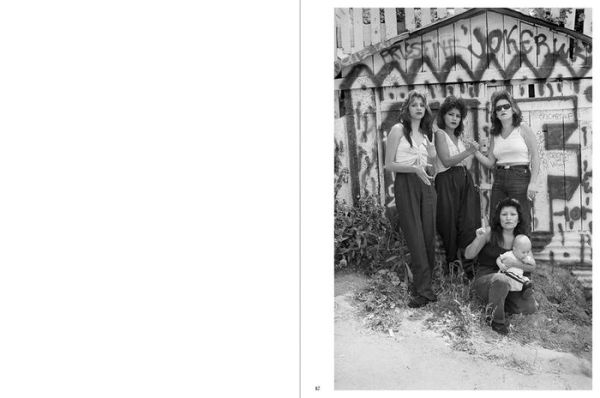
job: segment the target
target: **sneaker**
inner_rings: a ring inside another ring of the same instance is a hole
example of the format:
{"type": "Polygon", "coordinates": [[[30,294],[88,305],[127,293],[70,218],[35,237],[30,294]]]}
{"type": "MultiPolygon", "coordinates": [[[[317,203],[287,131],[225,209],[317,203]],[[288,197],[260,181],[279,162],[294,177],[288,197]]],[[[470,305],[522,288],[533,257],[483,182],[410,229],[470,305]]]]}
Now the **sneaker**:
{"type": "Polygon", "coordinates": [[[498,333],[503,335],[507,335],[509,333],[509,329],[507,324],[499,323],[494,321],[493,320],[491,324],[492,330],[493,330],[498,333]]]}
{"type": "Polygon", "coordinates": [[[430,302],[430,300],[426,298],[421,296],[416,296],[418,297],[412,297],[409,301],[407,305],[411,308],[417,308],[422,307],[426,305],[430,302]]]}

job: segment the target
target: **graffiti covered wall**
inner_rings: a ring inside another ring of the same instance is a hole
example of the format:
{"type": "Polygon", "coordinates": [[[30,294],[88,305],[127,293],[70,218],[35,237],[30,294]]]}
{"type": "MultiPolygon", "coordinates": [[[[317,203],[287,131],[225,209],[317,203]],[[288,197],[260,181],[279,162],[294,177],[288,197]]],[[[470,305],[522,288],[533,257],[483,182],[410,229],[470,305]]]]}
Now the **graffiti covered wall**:
{"type": "MultiPolygon", "coordinates": [[[[397,121],[400,107],[409,90],[415,89],[425,92],[434,113],[447,95],[454,95],[466,99],[469,109],[465,125],[465,135],[483,143],[489,142],[489,99],[494,90],[507,89],[512,92],[523,112],[524,119],[536,134],[541,155],[541,187],[534,203],[534,228],[533,237],[537,259],[568,263],[591,264],[591,236],[592,228],[591,207],[592,83],[591,74],[592,52],[591,40],[543,25],[521,20],[512,13],[483,9],[462,19],[433,25],[342,71],[342,78],[335,80],[343,113],[336,123],[336,160],[339,143],[345,138],[346,160],[336,167],[336,181],[342,181],[336,196],[349,200],[368,193],[377,195],[388,210],[389,216],[395,217],[392,173],[383,171],[386,135],[397,121]],[[348,170],[344,177],[337,170],[348,170]]],[[[481,189],[482,213],[488,215],[492,175],[475,161],[470,170],[481,189]]]]}

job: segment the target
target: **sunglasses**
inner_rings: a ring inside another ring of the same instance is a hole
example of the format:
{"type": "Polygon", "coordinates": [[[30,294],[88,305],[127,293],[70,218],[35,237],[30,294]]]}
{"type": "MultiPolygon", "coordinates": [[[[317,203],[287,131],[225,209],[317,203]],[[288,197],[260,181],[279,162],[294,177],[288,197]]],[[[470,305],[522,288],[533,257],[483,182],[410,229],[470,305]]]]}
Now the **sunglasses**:
{"type": "Polygon", "coordinates": [[[503,104],[505,105],[500,105],[495,107],[495,111],[507,110],[511,108],[511,104],[503,104]]]}

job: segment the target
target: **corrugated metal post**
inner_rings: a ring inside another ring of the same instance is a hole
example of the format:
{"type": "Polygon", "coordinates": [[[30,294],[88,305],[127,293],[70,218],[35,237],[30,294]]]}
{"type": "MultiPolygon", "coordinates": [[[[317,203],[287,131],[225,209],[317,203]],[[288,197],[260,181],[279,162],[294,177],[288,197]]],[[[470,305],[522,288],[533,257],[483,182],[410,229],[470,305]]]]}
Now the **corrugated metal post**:
{"type": "Polygon", "coordinates": [[[386,32],[386,40],[396,36],[397,34],[396,8],[385,8],[384,11],[385,22],[386,32]]]}
{"type": "Polygon", "coordinates": [[[374,88],[373,93],[375,97],[376,109],[376,133],[378,160],[379,193],[380,197],[380,202],[382,206],[385,206],[386,201],[386,197],[384,173],[384,155],[382,139],[382,133],[381,129],[382,125],[382,121],[380,101],[380,88],[374,88]]]}
{"type": "Polygon", "coordinates": [[[592,8],[585,8],[584,15],[584,23],[583,32],[585,35],[592,36],[592,8]]]}
{"type": "Polygon", "coordinates": [[[416,26],[414,12],[414,8],[405,8],[405,24],[406,28],[409,32],[414,30],[416,26]]]}
{"type": "Polygon", "coordinates": [[[360,188],[359,173],[360,165],[358,164],[357,153],[356,133],[355,128],[355,114],[352,108],[352,90],[346,90],[346,95],[347,101],[345,101],[346,129],[348,144],[349,165],[352,201],[354,204],[360,196],[361,186],[360,188]]]}
{"type": "Polygon", "coordinates": [[[354,40],[353,53],[358,51],[364,48],[363,27],[362,8],[353,8],[353,14],[354,40]]]}
{"type": "Polygon", "coordinates": [[[371,28],[371,40],[372,44],[376,44],[381,42],[380,19],[380,13],[379,8],[370,8],[371,28]]]}
{"type": "Polygon", "coordinates": [[[565,24],[565,28],[567,28],[573,30],[574,30],[575,20],[575,8],[568,8],[567,11],[565,24]]]}
{"type": "Polygon", "coordinates": [[[348,205],[353,206],[354,202],[352,195],[352,182],[350,178],[350,173],[349,158],[350,154],[348,142],[348,135],[346,131],[346,116],[335,120],[335,135],[334,133],[335,147],[334,171],[335,175],[335,198],[342,201],[345,201],[348,205]]]}
{"type": "Polygon", "coordinates": [[[341,30],[342,46],[344,54],[350,54],[352,51],[351,44],[350,29],[351,25],[350,20],[350,15],[349,8],[343,8],[338,11],[340,12],[341,30]]]}
{"type": "Polygon", "coordinates": [[[421,8],[421,27],[423,27],[431,24],[431,8],[421,8]]]}
{"type": "Polygon", "coordinates": [[[336,60],[338,55],[338,47],[341,47],[341,37],[338,37],[339,33],[341,33],[339,29],[339,19],[338,14],[336,9],[336,11],[334,17],[335,34],[334,37],[334,54],[333,59],[336,60]]]}

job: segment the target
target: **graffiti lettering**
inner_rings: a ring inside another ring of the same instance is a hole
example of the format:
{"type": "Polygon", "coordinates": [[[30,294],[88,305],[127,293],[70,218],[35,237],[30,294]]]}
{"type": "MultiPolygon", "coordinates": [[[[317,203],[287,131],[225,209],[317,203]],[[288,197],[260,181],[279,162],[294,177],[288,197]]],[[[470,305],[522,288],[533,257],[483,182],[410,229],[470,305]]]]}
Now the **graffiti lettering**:
{"type": "MultiPolygon", "coordinates": [[[[436,45],[431,45],[432,41],[428,39],[409,44],[405,41],[400,42],[386,50],[380,52],[385,64],[375,76],[371,69],[362,64],[356,65],[342,82],[341,89],[349,88],[363,70],[368,69],[369,76],[377,86],[381,85],[388,75],[393,72],[398,73],[403,81],[408,85],[415,83],[416,74],[420,72],[423,66],[427,65],[434,75],[437,83],[444,83],[449,75],[451,70],[458,66],[465,70],[473,81],[479,81],[488,65],[488,54],[490,54],[489,61],[503,76],[504,80],[510,80],[522,65],[531,68],[534,79],[545,79],[549,77],[551,70],[555,65],[560,64],[568,69],[572,77],[582,77],[590,71],[585,68],[577,72],[568,59],[569,48],[573,50],[573,59],[586,59],[586,51],[584,46],[576,46],[573,41],[572,47],[567,47],[568,43],[563,41],[559,44],[558,39],[554,38],[552,52],[548,43],[548,35],[541,33],[535,35],[532,31],[525,29],[518,35],[518,26],[514,25],[509,29],[491,31],[486,34],[479,28],[473,29],[473,38],[481,49],[477,52],[471,44],[465,47],[474,58],[473,68],[463,55],[455,54],[453,50],[459,47],[460,43],[455,39],[443,40],[436,45]],[[513,57],[505,60],[505,67],[499,63],[496,55],[501,49],[503,36],[506,54],[513,57]],[[537,55],[545,52],[545,56],[537,68],[527,56],[535,49],[537,55]],[[442,47],[440,54],[440,69],[431,60],[437,58],[436,54],[430,54],[430,49],[434,51],[442,47]],[[406,68],[399,66],[406,61],[406,68]],[[520,44],[514,36],[519,36],[520,44]]],[[[591,55],[591,47],[587,46],[588,50],[591,55]]],[[[557,88],[562,91],[562,86],[557,88]]],[[[577,86],[574,92],[578,92],[577,86]]]]}
{"type": "Polygon", "coordinates": [[[503,36],[502,31],[498,30],[494,30],[496,31],[493,31],[488,34],[488,38],[490,50],[492,53],[496,53],[500,50],[503,43],[503,36]]]}
{"type": "MultiPolygon", "coordinates": [[[[525,29],[519,30],[519,23],[498,29],[471,28],[466,23],[457,25],[464,35],[471,33],[470,41],[461,40],[458,29],[454,38],[442,38],[441,32],[438,43],[427,38],[410,37],[380,52],[383,61],[355,65],[347,71],[339,86],[342,91],[357,87],[359,79],[368,79],[375,95],[387,102],[385,111],[377,110],[381,129],[375,129],[374,122],[365,116],[365,112],[375,113],[374,100],[354,106],[351,112],[355,127],[356,149],[359,160],[357,174],[350,177],[360,179],[361,191],[370,185],[370,191],[378,192],[379,184],[383,184],[382,191],[386,194],[385,205],[391,212],[394,208],[393,173],[383,171],[383,181],[377,181],[378,152],[370,150],[367,130],[382,134],[398,122],[399,108],[388,100],[400,102],[405,98],[405,92],[419,84],[421,89],[426,89],[431,98],[459,95],[470,100],[467,134],[488,137],[490,133],[489,119],[490,103],[479,100],[480,90],[500,85],[512,86],[518,104],[527,104],[531,101],[550,101],[557,96],[561,98],[550,108],[560,110],[524,114],[524,121],[532,126],[536,123],[535,130],[543,159],[543,205],[535,208],[533,241],[536,249],[565,259],[569,254],[557,245],[573,244],[572,231],[591,231],[592,227],[590,197],[592,171],[587,159],[580,154],[582,146],[587,148],[592,137],[591,126],[580,126],[578,101],[592,103],[592,88],[587,78],[582,92],[581,77],[590,77],[591,47],[559,32],[525,29]],[[481,83],[487,68],[498,72],[497,82],[481,83]],[[528,91],[529,84],[535,84],[535,91],[528,91]],[[555,67],[560,67],[561,74],[553,73],[555,67]],[[455,81],[448,80],[451,73],[455,81]],[[518,84],[517,79],[527,79],[518,84]],[[570,106],[573,112],[565,112],[570,106]],[[390,89],[401,86],[402,90],[390,89]]],[[[481,184],[481,196],[484,213],[488,215],[492,175],[485,169],[481,175],[476,161],[470,170],[481,184]]],[[[361,97],[360,90],[349,90],[348,97],[361,97]]],[[[429,104],[434,110],[434,100],[429,104]]],[[[584,256],[591,256],[588,249],[584,256]]],[[[531,105],[528,109],[539,109],[531,105]]]]}
{"type": "Polygon", "coordinates": [[[470,51],[473,56],[479,59],[481,59],[485,57],[487,57],[487,52],[485,51],[487,47],[487,41],[485,36],[481,29],[477,28],[473,30],[474,38],[478,41],[481,48],[481,53],[478,54],[474,52],[472,44],[467,47],[470,51]]]}
{"type": "Polygon", "coordinates": [[[421,43],[414,43],[410,45],[410,49],[407,53],[407,59],[416,59],[421,57],[422,53],[422,48],[421,43]]]}
{"type": "Polygon", "coordinates": [[[590,86],[584,90],[584,93],[588,102],[592,102],[592,86],[590,86]]]}
{"type": "Polygon", "coordinates": [[[449,57],[453,54],[456,43],[456,39],[450,39],[448,40],[443,40],[439,43],[439,47],[443,52],[443,58],[445,58],[449,57]]]}
{"type": "MultiPolygon", "coordinates": [[[[588,169],[588,161],[584,159],[583,164],[583,176],[581,184],[583,189],[584,193],[591,193],[592,189],[590,181],[592,176],[592,171],[588,169]]],[[[585,199],[589,202],[589,197],[585,199]]]]}
{"type": "Polygon", "coordinates": [[[514,53],[519,53],[519,47],[516,40],[512,37],[513,33],[519,28],[515,25],[509,30],[511,31],[504,30],[505,40],[506,50],[507,54],[511,54],[511,45],[512,47],[512,51],[514,51],[514,53]]]}
{"type": "Polygon", "coordinates": [[[534,36],[531,31],[527,30],[522,30],[520,35],[521,51],[524,54],[529,54],[532,50],[533,52],[533,46],[528,46],[531,41],[525,38],[527,35],[532,38],[534,37],[534,36]]]}
{"type": "Polygon", "coordinates": [[[544,34],[539,34],[535,36],[535,42],[538,56],[541,52],[542,45],[546,48],[547,53],[551,55],[550,47],[546,44],[547,38],[544,34]]]}

